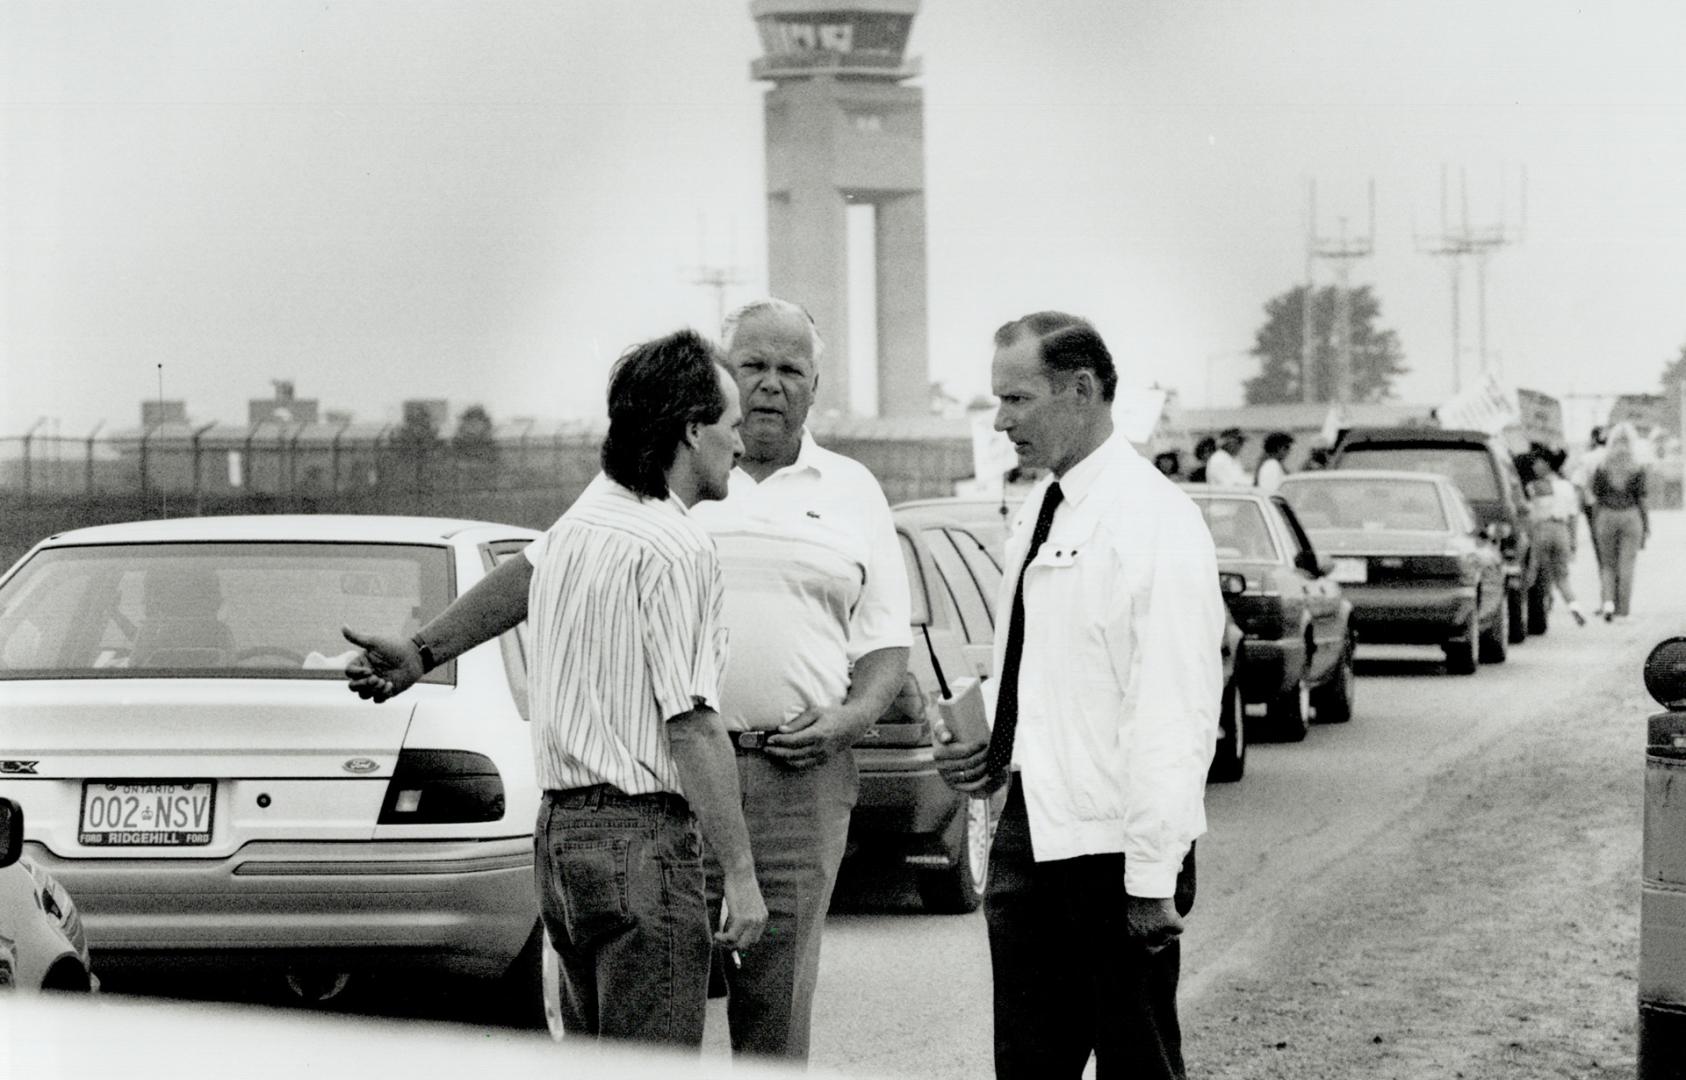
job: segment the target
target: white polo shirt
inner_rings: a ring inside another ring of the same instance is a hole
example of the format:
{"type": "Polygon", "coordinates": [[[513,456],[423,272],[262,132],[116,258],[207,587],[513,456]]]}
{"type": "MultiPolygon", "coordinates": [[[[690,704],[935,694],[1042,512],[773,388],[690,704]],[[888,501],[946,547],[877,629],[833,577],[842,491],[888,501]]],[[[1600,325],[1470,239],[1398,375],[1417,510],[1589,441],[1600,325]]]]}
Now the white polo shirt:
{"type": "Polygon", "coordinates": [[[732,648],[721,687],[722,716],[729,730],[773,729],[812,706],[838,704],[848,692],[852,663],[874,650],[911,645],[909,603],[905,564],[886,499],[875,477],[859,462],[820,447],[805,430],[796,461],[758,482],[741,468],[732,470],[727,499],[697,504],[689,513],[715,538],[725,582],[725,622],[730,631],[732,648]]]}

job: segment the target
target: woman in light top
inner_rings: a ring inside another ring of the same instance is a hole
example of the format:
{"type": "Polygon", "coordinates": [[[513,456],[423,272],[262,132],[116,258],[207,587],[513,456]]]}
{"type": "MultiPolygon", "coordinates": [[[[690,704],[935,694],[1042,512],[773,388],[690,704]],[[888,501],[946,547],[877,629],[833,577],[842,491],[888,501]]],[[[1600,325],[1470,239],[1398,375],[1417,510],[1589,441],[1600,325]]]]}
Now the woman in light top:
{"type": "Polygon", "coordinates": [[[1591,475],[1590,488],[1594,506],[1594,529],[1601,556],[1601,613],[1606,623],[1629,614],[1637,553],[1647,542],[1650,530],[1646,505],[1646,473],[1635,457],[1635,434],[1631,425],[1622,422],[1610,432],[1603,460],[1591,475]]]}

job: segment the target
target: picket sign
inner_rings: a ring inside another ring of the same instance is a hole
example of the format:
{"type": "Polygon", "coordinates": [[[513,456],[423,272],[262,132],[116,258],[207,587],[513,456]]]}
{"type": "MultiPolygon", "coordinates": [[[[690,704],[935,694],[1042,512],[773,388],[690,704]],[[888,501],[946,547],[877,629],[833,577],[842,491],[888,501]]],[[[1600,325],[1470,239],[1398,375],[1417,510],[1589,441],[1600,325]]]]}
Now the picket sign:
{"type": "Polygon", "coordinates": [[[1444,428],[1461,429],[1475,429],[1491,434],[1501,433],[1504,429],[1521,423],[1521,413],[1516,391],[1500,383],[1496,376],[1489,373],[1467,388],[1450,398],[1437,409],[1439,424],[1444,428]]]}

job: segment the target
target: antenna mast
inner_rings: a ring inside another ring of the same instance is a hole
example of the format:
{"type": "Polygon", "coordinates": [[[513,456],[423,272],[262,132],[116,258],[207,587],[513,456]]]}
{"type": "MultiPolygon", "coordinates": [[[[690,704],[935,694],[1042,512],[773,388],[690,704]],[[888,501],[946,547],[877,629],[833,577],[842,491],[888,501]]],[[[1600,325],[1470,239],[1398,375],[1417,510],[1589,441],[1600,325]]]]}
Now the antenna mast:
{"type": "MultiPolygon", "coordinates": [[[[1350,404],[1353,396],[1353,371],[1350,271],[1353,260],[1369,257],[1374,251],[1375,219],[1375,181],[1371,179],[1368,185],[1369,218],[1367,234],[1362,237],[1348,237],[1345,216],[1339,218],[1339,235],[1332,239],[1318,237],[1315,213],[1315,184],[1312,190],[1312,219],[1308,235],[1308,268],[1313,259],[1326,259],[1335,262],[1337,284],[1335,298],[1335,350],[1332,400],[1339,404],[1350,404]]],[[[1309,378],[1302,396],[1311,401],[1309,378]]],[[[1311,293],[1308,285],[1308,311],[1311,293]]],[[[1309,367],[1303,356],[1302,367],[1309,367]]]]}

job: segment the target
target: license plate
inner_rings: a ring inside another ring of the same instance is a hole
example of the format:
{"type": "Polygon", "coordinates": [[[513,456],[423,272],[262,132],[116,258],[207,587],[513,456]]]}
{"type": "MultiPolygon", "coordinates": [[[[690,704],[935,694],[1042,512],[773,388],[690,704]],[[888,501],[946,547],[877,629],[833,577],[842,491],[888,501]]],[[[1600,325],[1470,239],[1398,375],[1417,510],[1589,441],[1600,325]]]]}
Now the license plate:
{"type": "Polygon", "coordinates": [[[1360,558],[1334,558],[1330,576],[1334,581],[1345,584],[1359,584],[1367,582],[1367,560],[1360,558]]]}
{"type": "Polygon", "coordinates": [[[88,782],[84,783],[78,841],[85,846],[148,846],[181,847],[202,846],[210,844],[215,796],[215,782],[88,782]]]}

